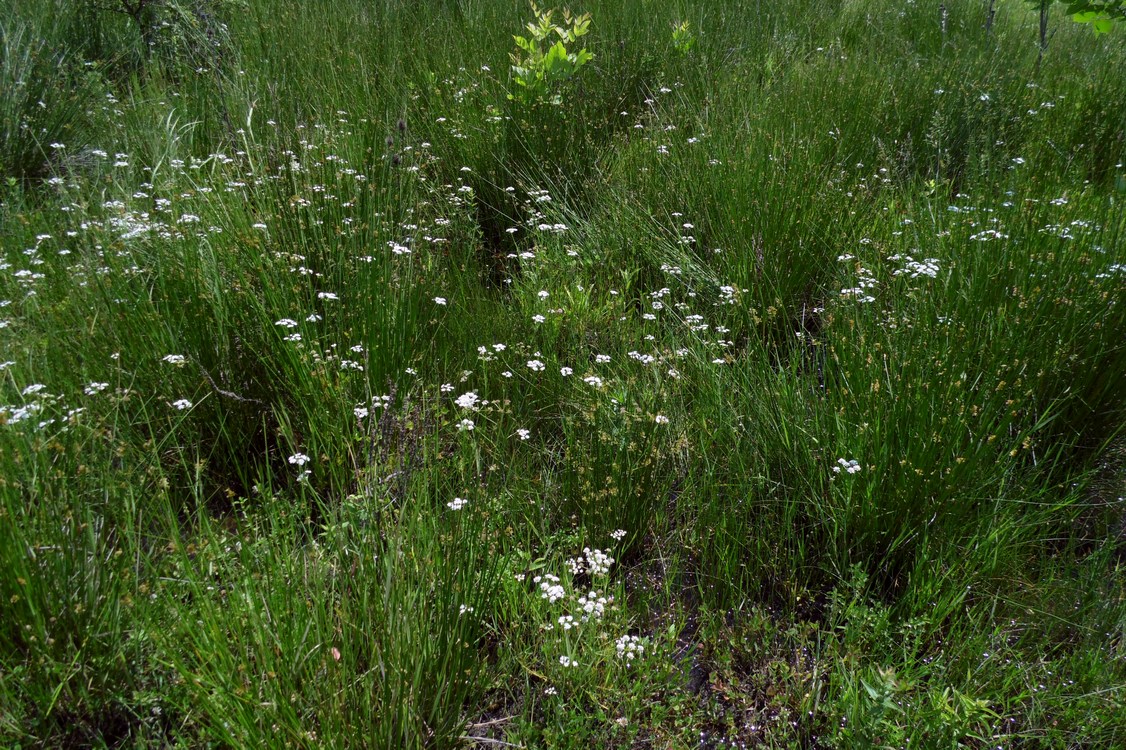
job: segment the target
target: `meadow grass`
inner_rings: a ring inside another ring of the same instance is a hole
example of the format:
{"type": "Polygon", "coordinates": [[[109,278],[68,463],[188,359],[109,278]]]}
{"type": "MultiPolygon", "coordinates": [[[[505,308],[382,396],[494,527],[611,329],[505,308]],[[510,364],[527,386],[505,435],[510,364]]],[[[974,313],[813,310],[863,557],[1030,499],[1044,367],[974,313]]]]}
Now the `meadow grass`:
{"type": "Polygon", "coordinates": [[[846,0],[588,3],[591,62],[553,89],[561,104],[513,97],[510,52],[534,10],[520,0],[158,1],[133,18],[116,4],[0,2],[0,272],[0,745],[16,748],[893,747],[1111,748],[1125,744],[1126,328],[1126,75],[1122,30],[1099,38],[1053,9],[1051,45],[1040,61],[1036,10],[1003,2],[987,30],[983,3],[846,0]]]}

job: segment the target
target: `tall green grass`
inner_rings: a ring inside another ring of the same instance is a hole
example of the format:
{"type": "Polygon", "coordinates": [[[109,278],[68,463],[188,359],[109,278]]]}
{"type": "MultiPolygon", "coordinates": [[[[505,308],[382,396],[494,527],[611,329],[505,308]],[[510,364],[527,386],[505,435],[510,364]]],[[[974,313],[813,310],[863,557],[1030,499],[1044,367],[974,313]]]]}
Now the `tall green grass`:
{"type": "Polygon", "coordinates": [[[1111,747],[1122,743],[1123,388],[1124,113],[1123,47],[1053,14],[1052,47],[1039,63],[1035,12],[1005,3],[987,33],[982,5],[811,1],[774,8],[755,3],[592,3],[591,64],[559,90],[563,106],[509,100],[509,52],[532,9],[517,1],[161,4],[169,24],[150,48],[127,16],[94,6],[24,3],[4,23],[0,116],[5,121],[0,274],[0,565],[0,738],[11,747],[431,747],[512,746],[1111,747]],[[672,28],[684,21],[696,44],[677,49],[672,28]]]}

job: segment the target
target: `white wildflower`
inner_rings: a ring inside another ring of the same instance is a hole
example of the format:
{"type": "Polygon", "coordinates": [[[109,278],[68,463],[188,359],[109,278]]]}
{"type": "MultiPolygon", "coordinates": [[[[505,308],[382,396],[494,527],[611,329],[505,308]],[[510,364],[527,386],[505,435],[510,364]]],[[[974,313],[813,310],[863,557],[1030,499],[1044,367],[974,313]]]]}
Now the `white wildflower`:
{"type": "Polygon", "coordinates": [[[476,410],[479,398],[476,392],[467,392],[456,399],[455,404],[462,409],[471,410],[476,410]]]}
{"type": "Polygon", "coordinates": [[[628,664],[635,658],[642,656],[644,652],[644,645],[638,636],[632,635],[625,635],[615,641],[616,650],[619,658],[625,659],[628,664]]]}
{"type": "Polygon", "coordinates": [[[592,576],[606,575],[615,561],[611,556],[598,549],[584,548],[583,552],[586,558],[586,567],[592,576]]]}

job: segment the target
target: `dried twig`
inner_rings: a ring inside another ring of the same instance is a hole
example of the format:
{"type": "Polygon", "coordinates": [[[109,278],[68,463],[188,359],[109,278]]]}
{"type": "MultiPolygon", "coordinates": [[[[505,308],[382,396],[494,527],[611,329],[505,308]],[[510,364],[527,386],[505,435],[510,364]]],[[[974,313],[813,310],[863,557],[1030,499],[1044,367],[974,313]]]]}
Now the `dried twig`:
{"type": "Polygon", "coordinates": [[[233,392],[220,388],[205,368],[197,362],[200,370],[215,392],[222,396],[244,403],[251,403],[265,407],[266,403],[260,400],[248,397],[242,396],[233,392]]]}

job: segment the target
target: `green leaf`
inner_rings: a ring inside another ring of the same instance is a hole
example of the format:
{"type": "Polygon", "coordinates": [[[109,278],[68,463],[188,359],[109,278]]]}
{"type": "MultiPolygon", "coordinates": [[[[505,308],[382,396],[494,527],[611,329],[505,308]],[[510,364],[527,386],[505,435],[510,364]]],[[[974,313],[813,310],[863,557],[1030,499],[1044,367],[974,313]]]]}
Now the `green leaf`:
{"type": "Polygon", "coordinates": [[[879,701],[882,697],[881,693],[866,681],[862,679],[861,684],[873,701],[879,701]]]}
{"type": "Polygon", "coordinates": [[[1086,11],[1073,14],[1072,19],[1077,23],[1081,23],[1090,24],[1096,36],[1107,33],[1113,30],[1116,24],[1115,19],[1111,17],[1105,12],[1093,11],[1086,11]]]}
{"type": "Polygon", "coordinates": [[[545,56],[544,61],[544,68],[546,73],[550,76],[559,76],[568,74],[572,66],[568,58],[567,51],[562,41],[557,41],[549,50],[545,56]]]}

